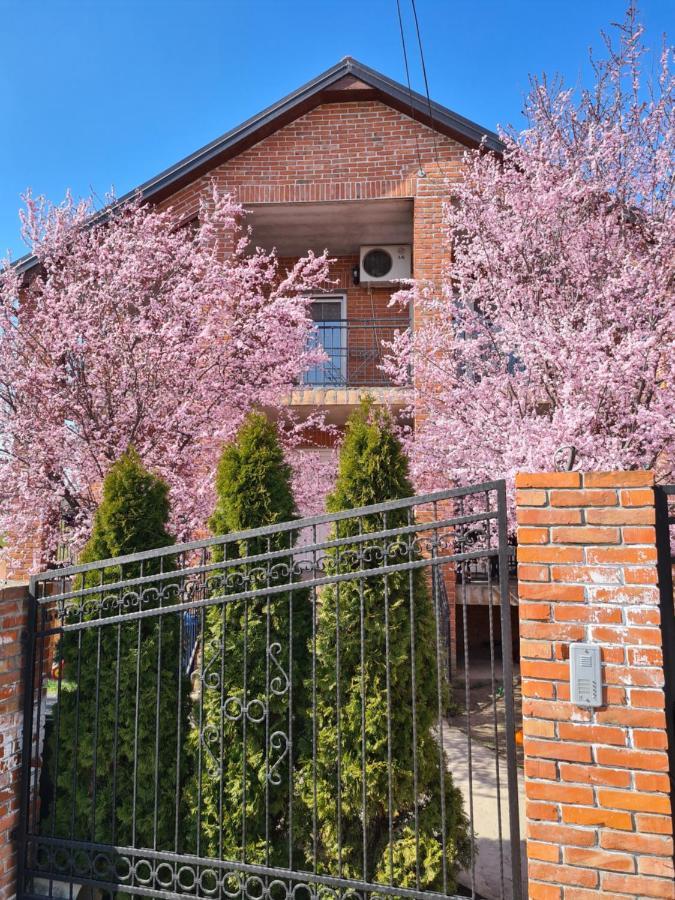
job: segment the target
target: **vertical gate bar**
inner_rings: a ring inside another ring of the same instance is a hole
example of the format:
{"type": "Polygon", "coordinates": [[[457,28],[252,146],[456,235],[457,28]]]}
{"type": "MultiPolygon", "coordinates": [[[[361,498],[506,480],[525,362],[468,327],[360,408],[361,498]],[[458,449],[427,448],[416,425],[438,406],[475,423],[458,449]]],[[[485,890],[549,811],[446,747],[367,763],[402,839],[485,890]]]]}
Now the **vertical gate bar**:
{"type": "Polygon", "coordinates": [[[668,506],[668,496],[675,496],[675,486],[655,485],[655,514],[657,557],[657,573],[659,588],[660,611],[665,682],[664,686],[666,725],[668,737],[668,755],[669,763],[671,808],[675,815],[675,617],[673,585],[673,562],[670,544],[670,529],[671,519],[668,506]]]}
{"type": "MultiPolygon", "coordinates": [[[[467,731],[467,768],[469,792],[469,821],[471,845],[471,895],[473,899],[476,895],[475,880],[475,836],[473,790],[473,767],[471,721],[470,664],[468,629],[467,586],[469,566],[468,561],[462,561],[459,565],[461,584],[461,598],[464,652],[464,696],[467,731]]],[[[461,552],[465,552],[468,547],[467,525],[459,525],[458,530],[458,545],[461,552]]],[[[458,501],[458,509],[460,517],[464,515],[464,498],[460,497],[458,501]]]]}
{"type": "Polygon", "coordinates": [[[37,604],[37,581],[35,577],[30,577],[27,610],[27,624],[25,636],[25,650],[23,688],[24,692],[23,703],[23,722],[19,820],[18,824],[17,895],[20,900],[27,893],[24,881],[24,874],[27,860],[30,794],[32,747],[33,739],[33,707],[35,664],[35,641],[37,604]]]}
{"type": "MultiPolygon", "coordinates": [[[[225,714],[224,710],[225,698],[225,663],[227,632],[227,615],[228,609],[227,604],[223,601],[221,615],[220,665],[220,720],[219,724],[220,744],[219,777],[219,814],[218,837],[219,857],[223,858],[223,820],[224,796],[224,767],[223,763],[224,753],[225,714]]],[[[223,562],[227,562],[227,542],[223,546],[223,562]]],[[[205,654],[205,634],[202,634],[202,654],[205,654]]],[[[204,565],[206,562],[206,556],[204,551],[204,565]]],[[[215,617],[215,610],[211,615],[215,617]]]]}
{"type": "MultiPolygon", "coordinates": [[[[361,783],[362,825],[362,861],[363,881],[367,880],[367,787],[366,764],[366,722],[365,673],[365,638],[364,581],[363,556],[366,551],[363,543],[359,549],[359,577],[358,581],[359,597],[359,606],[360,668],[361,718],[361,783]]],[[[359,525],[358,532],[361,537],[363,533],[363,518],[359,516],[359,525]]]]}
{"type": "MultiPolygon", "coordinates": [[[[388,829],[389,833],[388,856],[389,882],[393,886],[393,795],[392,772],[392,747],[391,694],[390,647],[389,592],[389,583],[388,576],[385,572],[384,579],[385,646],[385,668],[387,719],[387,771],[388,793],[388,829]]],[[[383,559],[385,568],[388,564],[388,557],[389,549],[388,540],[385,536],[383,540],[383,559]]],[[[387,511],[383,515],[383,530],[388,531],[387,518],[387,511]]]]}
{"type": "MultiPolygon", "coordinates": [[[[242,821],[241,826],[242,862],[246,863],[247,817],[246,807],[247,803],[247,739],[248,673],[248,636],[249,614],[249,599],[244,597],[243,669],[242,725],[242,821]]],[[[250,590],[251,584],[248,563],[245,563],[246,583],[250,590]]],[[[247,541],[244,546],[244,554],[247,558],[252,552],[247,541]]]]}
{"type": "MultiPolygon", "coordinates": [[[[312,802],[313,806],[312,815],[313,839],[313,871],[316,875],[317,869],[318,839],[317,830],[318,826],[317,770],[317,668],[316,664],[317,620],[317,590],[314,584],[311,592],[312,614],[312,647],[311,651],[312,659],[312,802]]],[[[317,537],[317,529],[315,524],[312,528],[312,577],[315,578],[317,574],[317,553],[316,549],[317,537]]]]}
{"type": "Polygon", "coordinates": [[[447,632],[446,648],[447,654],[446,664],[448,684],[452,685],[453,679],[453,648],[456,669],[457,647],[456,620],[456,584],[453,585],[453,596],[451,600],[444,584],[442,585],[444,592],[443,597],[444,601],[443,606],[443,610],[445,625],[447,632]],[[452,616],[451,613],[451,602],[452,604],[452,616]]]}
{"type": "Polygon", "coordinates": [[[91,840],[96,841],[96,808],[97,786],[98,741],[99,715],[100,687],[101,652],[102,632],[102,626],[100,625],[96,628],[97,638],[96,670],[94,709],[93,750],[92,766],[93,770],[92,803],[92,825],[91,840]]]}
{"type": "MultiPolygon", "coordinates": [[[[154,623],[158,638],[157,651],[157,681],[156,688],[155,721],[154,764],[154,785],[153,808],[153,836],[152,849],[157,849],[159,798],[159,783],[160,779],[159,770],[160,723],[161,701],[162,671],[162,644],[164,615],[160,614],[155,618],[159,620],[154,623]]],[[[160,609],[163,604],[160,590],[160,609]]]]}
{"type": "Polygon", "coordinates": [[[510,844],[513,888],[513,900],[522,900],[522,886],[518,781],[515,735],[515,721],[512,660],[513,650],[508,579],[508,538],[506,504],[506,485],[504,481],[499,481],[497,487],[498,517],[500,606],[502,639],[502,655],[506,729],[507,771],[509,806],[510,844]]]}
{"type": "MultiPolygon", "coordinates": [[[[96,841],[96,811],[97,783],[98,741],[99,715],[100,689],[101,651],[102,635],[102,624],[96,628],[97,639],[96,662],[95,696],[94,701],[94,723],[93,746],[93,777],[92,800],[92,833],[91,840],[96,841]]],[[[104,570],[100,570],[100,584],[102,585],[104,577],[104,570]]]]}
{"type": "MultiPolygon", "coordinates": [[[[183,661],[184,621],[185,613],[179,612],[179,621],[177,679],[177,702],[176,737],[175,802],[174,835],[174,852],[178,853],[179,849],[180,830],[181,788],[181,758],[182,720],[182,709],[183,679],[187,677],[183,668],[183,661]]],[[[181,580],[180,595],[184,596],[185,583],[184,576],[181,580]]]]}
{"type": "MultiPolygon", "coordinates": [[[[270,812],[269,808],[270,798],[269,780],[270,776],[270,707],[271,703],[270,670],[271,624],[271,609],[272,597],[268,593],[265,598],[266,604],[265,608],[266,624],[265,673],[265,786],[264,790],[265,798],[265,857],[266,865],[269,865],[270,829],[270,812]]],[[[270,587],[270,563],[269,558],[266,563],[266,587],[270,587]]],[[[271,552],[271,542],[268,536],[266,543],[266,553],[271,552]]]]}
{"type": "Polygon", "coordinates": [[[116,829],[117,825],[116,816],[117,794],[117,758],[119,723],[119,709],[120,675],[121,636],[122,623],[118,623],[117,627],[116,642],[116,664],[115,687],[114,729],[113,740],[113,761],[111,795],[112,811],[111,809],[112,820],[111,831],[112,843],[116,845],[116,829]]]}
{"type": "MultiPolygon", "coordinates": [[[[57,661],[58,669],[56,700],[55,704],[56,710],[56,720],[54,728],[55,732],[55,744],[54,761],[52,781],[53,792],[51,806],[51,837],[54,838],[56,826],[56,800],[58,792],[58,785],[57,780],[58,776],[60,748],[60,733],[62,678],[62,673],[61,656],[59,644],[57,643],[56,651],[58,655],[57,661]]],[[[53,897],[53,880],[52,873],[50,870],[49,887],[49,897],[53,897]]],[[[59,593],[65,593],[65,579],[61,578],[59,586],[59,593]]]]}
{"type": "MultiPolygon", "coordinates": [[[[206,660],[206,648],[202,642],[202,651],[200,655],[198,724],[199,736],[197,754],[197,805],[196,828],[196,855],[201,856],[202,816],[202,787],[203,765],[203,722],[204,700],[204,675],[206,660]]],[[[200,632],[202,636],[206,635],[205,620],[205,607],[201,606],[199,610],[200,626],[200,632]]],[[[208,592],[206,579],[204,581],[204,593],[208,592]]]]}
{"type": "Polygon", "coordinates": [[[476,860],[475,845],[474,805],[473,800],[473,767],[471,721],[470,665],[468,630],[467,585],[468,563],[463,561],[460,565],[461,575],[461,585],[464,656],[465,704],[467,727],[467,750],[469,797],[469,816],[471,843],[471,886],[472,898],[476,897],[475,880],[475,864],[476,860]]]}
{"type": "MultiPolygon", "coordinates": [[[[293,641],[294,634],[293,629],[293,613],[294,593],[292,589],[293,581],[293,558],[292,554],[293,538],[293,531],[288,531],[289,561],[288,565],[289,571],[288,618],[288,745],[287,753],[288,771],[289,810],[288,827],[288,868],[293,869],[293,792],[294,788],[293,773],[293,760],[294,756],[293,741],[293,641]]],[[[268,594],[267,601],[271,600],[268,594]]],[[[278,601],[281,602],[281,595],[278,601]]]]}
{"type": "MultiPolygon", "coordinates": [[[[495,745],[495,781],[497,805],[497,817],[500,875],[500,883],[501,897],[505,898],[505,883],[504,860],[502,814],[501,793],[501,768],[499,754],[500,749],[497,700],[496,692],[497,688],[496,679],[495,656],[493,580],[492,579],[492,556],[488,556],[487,560],[488,602],[491,687],[493,722],[493,733],[495,745]]],[[[488,519],[486,523],[487,543],[487,549],[492,550],[492,522],[488,519]]],[[[490,495],[487,491],[485,497],[486,513],[491,512],[490,495]]]]}
{"type": "MultiPolygon", "coordinates": [[[[342,764],[341,729],[341,702],[340,631],[340,581],[335,584],[336,592],[336,689],[336,729],[337,751],[337,790],[336,794],[337,808],[338,877],[342,877],[342,774],[341,768],[342,764]]],[[[336,548],[337,572],[340,573],[341,566],[340,555],[340,547],[336,548]]]]}
{"type": "MultiPolygon", "coordinates": [[[[75,727],[73,760],[72,779],[72,797],[70,815],[70,837],[72,841],[75,837],[75,802],[77,783],[77,771],[79,739],[80,699],[81,663],[83,630],[79,630],[77,640],[76,692],[75,711],[75,727]]],[[[83,620],[83,613],[84,601],[80,599],[78,622],[81,624],[83,620]]]]}
{"type": "MultiPolygon", "coordinates": [[[[72,779],[72,797],[70,815],[70,835],[71,841],[75,836],[75,801],[77,781],[77,770],[79,739],[80,699],[80,688],[82,641],[83,631],[79,629],[77,637],[76,695],[75,716],[75,727],[73,760],[72,779]]],[[[82,624],[84,613],[84,599],[80,597],[78,612],[78,623],[82,624]]],[[[70,880],[69,887],[69,900],[73,900],[74,896],[74,884],[70,880]]]]}
{"type": "MultiPolygon", "coordinates": [[[[136,847],[136,809],[138,790],[138,742],[139,720],[140,688],[140,668],[142,631],[141,629],[142,621],[139,617],[137,631],[136,662],[136,671],[134,725],[133,774],[132,809],[132,847],[136,847]]],[[[140,577],[143,577],[143,562],[141,562],[139,570],[140,577]]]]}
{"type": "MultiPolygon", "coordinates": [[[[443,576],[438,564],[433,563],[431,569],[432,601],[435,622],[436,644],[437,709],[437,718],[439,753],[439,778],[441,813],[442,868],[443,888],[443,893],[447,895],[447,847],[445,793],[445,764],[443,700],[443,679],[441,657],[440,618],[440,605],[442,601],[438,581],[443,576]]],[[[431,552],[432,560],[436,560],[439,537],[438,526],[438,513],[437,504],[433,502],[433,522],[431,552]]]]}
{"type": "MultiPolygon", "coordinates": [[[[416,856],[415,864],[416,878],[416,890],[420,889],[419,819],[418,774],[417,743],[417,687],[415,625],[415,601],[413,568],[408,568],[409,609],[410,619],[410,649],[411,677],[413,760],[413,779],[415,834],[416,856]]],[[[417,532],[410,531],[408,535],[408,559],[410,564],[413,560],[413,546],[417,532]]],[[[409,506],[407,510],[407,526],[413,526],[414,514],[413,509],[409,506]]]]}

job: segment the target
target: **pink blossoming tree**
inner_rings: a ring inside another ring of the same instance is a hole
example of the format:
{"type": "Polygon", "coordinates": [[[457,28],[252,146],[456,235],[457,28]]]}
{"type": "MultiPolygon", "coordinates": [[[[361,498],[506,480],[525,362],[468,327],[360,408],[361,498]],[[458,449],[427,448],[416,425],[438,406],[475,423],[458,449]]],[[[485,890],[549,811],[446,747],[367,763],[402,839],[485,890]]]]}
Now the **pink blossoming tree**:
{"type": "Polygon", "coordinates": [[[176,536],[185,537],[204,525],[213,508],[213,474],[222,442],[229,439],[252,406],[279,406],[284,393],[317,356],[308,351],[311,322],[307,312],[307,293],[326,282],[326,257],[303,257],[289,272],[281,274],[276,256],[250,248],[240,206],[215,189],[202,204],[197,227],[181,227],[173,211],[161,211],[139,201],[110,207],[105,218],[92,218],[92,204],[67,201],[56,207],[28,196],[23,217],[24,235],[40,266],[27,286],[15,269],[6,265],[0,276],[0,532],[10,535],[10,548],[33,539],[39,527],[44,551],[41,563],[53,560],[66,522],[69,542],[76,551],[88,533],[101,482],[111,464],[131,445],[145,464],[169,483],[176,536]]]}
{"type": "Polygon", "coordinates": [[[530,126],[520,134],[503,133],[504,157],[480,151],[468,155],[466,178],[454,190],[445,214],[451,252],[441,286],[418,283],[398,296],[403,303],[414,303],[416,328],[396,341],[392,368],[402,374],[413,365],[417,407],[426,411],[410,444],[418,483],[426,487],[512,476],[519,470],[551,470],[557,448],[573,446],[583,469],[655,467],[662,477],[672,476],[675,457],[675,250],[674,185],[675,120],[668,50],[661,57],[660,78],[652,85],[645,84],[642,33],[631,8],[615,45],[606,38],[607,59],[593,63],[595,85],[578,95],[546,80],[533,80],[526,109],[530,126]]]}

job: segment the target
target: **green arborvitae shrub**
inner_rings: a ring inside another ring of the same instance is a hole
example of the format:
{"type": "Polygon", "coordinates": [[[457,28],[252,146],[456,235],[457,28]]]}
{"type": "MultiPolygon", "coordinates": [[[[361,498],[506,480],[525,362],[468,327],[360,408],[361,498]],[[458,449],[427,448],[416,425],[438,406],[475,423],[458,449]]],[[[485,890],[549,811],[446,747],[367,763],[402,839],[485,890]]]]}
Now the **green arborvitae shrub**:
{"type": "MultiPolygon", "coordinates": [[[[317,645],[317,762],[305,766],[302,780],[307,833],[311,835],[313,819],[317,819],[317,868],[321,872],[424,890],[454,891],[456,871],[467,861],[469,842],[461,794],[452,784],[433,732],[438,722],[436,639],[435,620],[426,574],[420,569],[331,584],[320,591],[317,645]],[[445,811],[446,876],[444,885],[443,864],[442,798],[445,811]],[[411,618],[415,657],[415,717],[413,711],[411,618]],[[413,751],[416,747],[417,787],[415,792],[413,751]],[[415,840],[415,799],[417,807],[419,841],[415,840]],[[365,755],[362,750],[362,722],[365,718],[365,755]],[[387,635],[385,609],[388,616],[389,649],[387,666],[387,635]],[[387,667],[389,671],[389,703],[387,695],[387,667]],[[387,759],[391,757],[391,787],[387,759]],[[365,789],[365,829],[362,810],[365,789]],[[413,740],[413,717],[418,739],[413,740]],[[390,842],[389,809],[392,813],[390,842]]],[[[327,500],[331,512],[412,496],[406,457],[386,415],[375,416],[367,404],[350,419],[341,452],[336,487],[327,500]]],[[[331,552],[327,567],[334,573],[345,574],[381,564],[389,565],[409,559],[407,546],[387,547],[387,539],[373,539],[371,561],[358,556],[359,544],[349,544],[331,552]]],[[[407,509],[336,522],[334,537],[345,538],[408,525],[407,509]]],[[[306,865],[314,866],[314,843],[311,838],[306,847],[306,865]]]]}
{"type": "MultiPolygon", "coordinates": [[[[147,592],[139,599],[130,593],[138,588],[114,589],[86,596],[80,608],[71,608],[64,617],[67,623],[103,618],[103,625],[63,634],[58,651],[64,664],[60,693],[51,715],[51,727],[46,740],[44,776],[51,782],[50,796],[42,803],[42,834],[120,845],[174,850],[176,807],[179,792],[177,765],[179,744],[188,731],[188,683],[181,670],[180,612],[114,624],[104,624],[108,617],[176,602],[176,580],[153,583],[152,588],[165,587],[162,595],[147,592]]],[[[167,484],[145,469],[135,452],[129,450],[112,466],[103,483],[103,497],[94,519],[92,534],[79,559],[84,563],[172,545],[173,539],[167,529],[169,509],[167,484]]],[[[74,586],[87,588],[160,572],[158,560],[144,562],[111,566],[85,573],[74,586]]],[[[162,571],[171,571],[176,562],[170,557],[163,557],[162,571]]]]}
{"type": "MultiPolygon", "coordinates": [[[[286,585],[299,577],[288,572],[290,557],[283,553],[294,545],[295,535],[292,530],[227,544],[227,560],[234,564],[213,575],[208,589],[212,598],[223,596],[223,602],[206,608],[198,701],[190,738],[195,773],[187,791],[192,821],[190,847],[203,855],[276,865],[289,865],[295,844],[290,832],[296,790],[289,782],[307,747],[307,645],[313,619],[307,589],[264,595],[264,588],[286,585]],[[257,590],[262,593],[246,600],[227,601],[227,595],[244,590],[257,590]],[[275,559],[248,564],[245,557],[281,551],[275,559]]],[[[250,414],[233,442],[224,449],[217,473],[217,504],[208,526],[214,534],[221,535],[281,523],[298,517],[291,487],[291,471],[284,458],[275,427],[260,413],[250,414]]],[[[222,547],[213,554],[214,563],[224,560],[222,547]]]]}

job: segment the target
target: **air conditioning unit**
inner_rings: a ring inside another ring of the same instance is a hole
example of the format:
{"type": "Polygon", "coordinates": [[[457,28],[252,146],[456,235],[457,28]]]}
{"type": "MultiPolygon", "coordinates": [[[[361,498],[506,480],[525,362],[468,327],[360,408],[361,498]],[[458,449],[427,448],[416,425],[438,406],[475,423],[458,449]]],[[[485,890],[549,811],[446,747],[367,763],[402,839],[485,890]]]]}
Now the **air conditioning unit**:
{"type": "Polygon", "coordinates": [[[400,279],[406,279],[411,277],[412,270],[411,263],[411,245],[369,245],[360,247],[360,281],[364,283],[387,285],[400,279]]]}

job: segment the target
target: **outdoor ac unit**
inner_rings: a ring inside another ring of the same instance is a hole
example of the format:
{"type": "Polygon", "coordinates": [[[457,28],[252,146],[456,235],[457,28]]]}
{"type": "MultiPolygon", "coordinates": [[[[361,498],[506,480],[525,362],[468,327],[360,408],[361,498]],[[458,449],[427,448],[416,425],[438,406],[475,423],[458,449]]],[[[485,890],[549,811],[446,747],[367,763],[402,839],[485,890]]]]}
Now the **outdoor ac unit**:
{"type": "Polygon", "coordinates": [[[380,284],[386,284],[411,277],[411,245],[369,245],[360,247],[360,279],[361,283],[380,284]]]}

